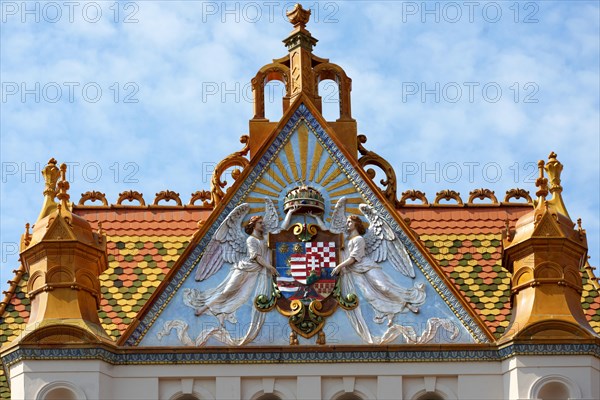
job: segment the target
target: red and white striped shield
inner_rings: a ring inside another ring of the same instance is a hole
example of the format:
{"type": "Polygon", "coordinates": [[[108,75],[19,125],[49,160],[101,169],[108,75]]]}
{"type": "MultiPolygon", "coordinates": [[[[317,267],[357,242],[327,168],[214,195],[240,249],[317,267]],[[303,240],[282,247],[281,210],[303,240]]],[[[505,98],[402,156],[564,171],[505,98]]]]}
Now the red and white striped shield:
{"type": "Polygon", "coordinates": [[[332,268],[336,266],[335,247],[335,242],[310,242],[306,244],[306,249],[304,254],[292,254],[289,260],[292,277],[297,281],[305,285],[307,284],[307,280],[312,274],[317,280],[321,275],[321,268],[332,268]]]}

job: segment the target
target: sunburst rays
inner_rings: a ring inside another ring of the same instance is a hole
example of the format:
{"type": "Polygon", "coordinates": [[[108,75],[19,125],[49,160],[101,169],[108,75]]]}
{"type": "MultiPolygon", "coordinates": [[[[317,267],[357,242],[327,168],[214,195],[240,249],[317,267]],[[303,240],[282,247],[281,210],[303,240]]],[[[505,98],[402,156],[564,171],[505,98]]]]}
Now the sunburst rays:
{"type": "Polygon", "coordinates": [[[266,196],[276,203],[284,198],[285,191],[295,184],[302,182],[311,185],[317,185],[329,201],[329,208],[333,208],[342,196],[346,197],[348,205],[346,211],[352,214],[362,214],[357,206],[364,201],[362,197],[344,172],[329,154],[317,138],[304,123],[300,123],[288,141],[275,157],[270,165],[251,191],[245,201],[252,203],[257,207],[251,207],[250,214],[264,212],[264,201],[266,196]]]}

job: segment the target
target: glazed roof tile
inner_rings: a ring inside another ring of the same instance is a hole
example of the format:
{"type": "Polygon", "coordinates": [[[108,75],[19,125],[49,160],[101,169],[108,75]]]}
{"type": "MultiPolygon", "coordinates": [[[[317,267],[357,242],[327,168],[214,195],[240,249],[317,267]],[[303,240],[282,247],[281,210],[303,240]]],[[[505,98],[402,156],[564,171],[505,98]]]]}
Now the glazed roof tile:
{"type": "MultiPolygon", "coordinates": [[[[129,207],[115,208],[75,207],[75,212],[86,219],[95,227],[100,220],[108,239],[108,269],[100,276],[102,297],[99,314],[101,322],[113,340],[118,340],[129,324],[156,289],[187,246],[190,238],[198,228],[198,221],[208,219],[211,210],[200,208],[153,208],[129,207]]],[[[410,228],[414,230],[444,272],[496,337],[500,337],[508,325],[510,318],[510,274],[501,267],[501,233],[507,219],[513,227],[519,217],[530,210],[530,205],[505,207],[405,207],[398,210],[404,217],[410,219],[410,228]]],[[[0,344],[10,343],[22,332],[29,317],[29,300],[26,295],[27,275],[20,268],[9,291],[8,301],[1,317],[0,344]]],[[[592,327],[600,334],[600,298],[589,276],[583,272],[582,306],[592,327]]],[[[5,378],[0,368],[0,398],[5,392],[5,378]]]]}
{"type": "MultiPolygon", "coordinates": [[[[510,321],[510,273],[501,267],[502,238],[501,233],[505,227],[506,219],[513,228],[518,218],[532,209],[530,205],[487,208],[449,208],[443,207],[418,209],[407,207],[400,210],[403,216],[410,219],[410,227],[418,234],[420,239],[449,278],[497,339],[503,334],[510,321]]],[[[583,282],[582,305],[587,318],[594,330],[600,334],[600,298],[588,275],[582,272],[583,282]]]]}

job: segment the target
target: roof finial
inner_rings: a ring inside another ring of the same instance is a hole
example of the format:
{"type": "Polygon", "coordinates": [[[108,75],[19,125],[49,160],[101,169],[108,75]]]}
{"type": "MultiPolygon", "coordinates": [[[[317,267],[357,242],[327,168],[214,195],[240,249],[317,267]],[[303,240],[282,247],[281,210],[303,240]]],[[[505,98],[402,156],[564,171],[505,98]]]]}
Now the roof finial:
{"type": "Polygon", "coordinates": [[[45,184],[45,188],[43,192],[44,198],[44,202],[40,213],[37,219],[38,221],[48,215],[56,209],[56,204],[54,200],[56,196],[56,186],[60,173],[59,169],[56,166],[57,162],[55,158],[51,158],[46,166],[42,169],[41,173],[44,178],[45,184]]]}
{"type": "Polygon", "coordinates": [[[543,203],[548,193],[548,179],[544,177],[544,166],[545,162],[542,160],[538,161],[539,176],[537,179],[535,185],[539,188],[536,194],[538,197],[538,202],[543,203]]]}
{"type": "Polygon", "coordinates": [[[29,245],[31,241],[30,225],[31,224],[27,223],[25,225],[25,233],[23,236],[23,243],[24,247],[30,246],[29,245]]]}
{"type": "Polygon", "coordinates": [[[549,178],[550,186],[549,190],[552,195],[551,204],[555,206],[557,211],[566,216],[569,217],[561,195],[563,189],[561,185],[561,175],[564,165],[557,160],[557,155],[555,152],[551,152],[548,157],[548,162],[546,163],[545,170],[547,173],[549,178]]]}
{"type": "Polygon", "coordinates": [[[550,179],[550,192],[554,194],[554,192],[558,191],[562,191],[561,181],[560,177],[563,167],[563,165],[556,159],[557,155],[555,152],[551,152],[548,157],[548,161],[546,164],[545,169],[550,179]]]}
{"type": "Polygon", "coordinates": [[[289,21],[293,24],[294,28],[299,29],[304,29],[309,21],[311,13],[311,10],[305,10],[301,4],[297,3],[291,10],[286,12],[286,17],[287,15],[289,21]]]}
{"type": "Polygon", "coordinates": [[[66,173],[67,167],[65,163],[62,163],[60,166],[61,181],[58,182],[58,190],[59,192],[57,196],[60,201],[62,205],[62,207],[66,212],[68,209],[68,201],[70,196],[67,192],[70,187],[69,183],[66,179],[66,173]]]}

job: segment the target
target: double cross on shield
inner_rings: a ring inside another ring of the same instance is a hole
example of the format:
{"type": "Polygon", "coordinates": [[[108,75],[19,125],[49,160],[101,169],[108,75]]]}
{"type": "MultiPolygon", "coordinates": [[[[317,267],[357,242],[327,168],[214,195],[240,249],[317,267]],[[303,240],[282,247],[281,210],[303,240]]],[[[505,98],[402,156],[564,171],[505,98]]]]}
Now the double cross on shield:
{"type": "Polygon", "coordinates": [[[337,264],[338,247],[335,241],[323,242],[319,241],[311,242],[299,242],[275,242],[275,263],[279,273],[277,280],[278,286],[284,296],[289,299],[298,299],[305,302],[313,300],[324,300],[333,291],[335,284],[335,279],[330,273],[337,264]]]}
{"type": "Polygon", "coordinates": [[[273,263],[280,275],[273,282],[274,295],[270,298],[258,296],[254,305],[261,311],[269,311],[275,307],[282,314],[289,317],[289,323],[292,330],[290,337],[290,344],[298,344],[296,333],[307,339],[319,333],[318,344],[325,344],[325,336],[322,330],[326,319],[340,306],[347,309],[355,308],[359,303],[355,295],[342,296],[337,280],[331,273],[334,267],[338,264],[343,241],[342,235],[320,230],[317,226],[298,223],[287,230],[274,234],[269,234],[268,243],[271,250],[273,263]]]}

